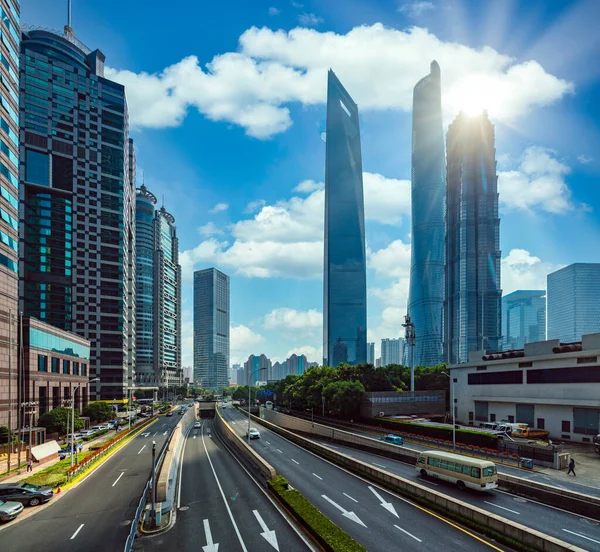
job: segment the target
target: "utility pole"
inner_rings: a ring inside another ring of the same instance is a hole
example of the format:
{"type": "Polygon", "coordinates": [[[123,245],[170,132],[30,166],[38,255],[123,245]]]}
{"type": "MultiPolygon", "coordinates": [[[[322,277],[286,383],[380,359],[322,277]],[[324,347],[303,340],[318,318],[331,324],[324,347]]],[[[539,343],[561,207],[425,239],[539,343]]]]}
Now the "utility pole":
{"type": "Polygon", "coordinates": [[[12,437],[12,361],[12,309],[9,309],[8,334],[9,334],[8,355],[8,371],[9,375],[8,382],[8,452],[7,459],[8,463],[7,468],[7,473],[10,471],[11,465],[12,437]]]}
{"type": "Polygon", "coordinates": [[[410,347],[409,352],[410,353],[409,360],[410,365],[411,377],[410,391],[413,392],[415,391],[414,373],[414,350],[416,339],[416,333],[414,323],[412,322],[409,314],[405,314],[405,323],[401,325],[405,328],[405,342],[408,347],[410,347]]]}

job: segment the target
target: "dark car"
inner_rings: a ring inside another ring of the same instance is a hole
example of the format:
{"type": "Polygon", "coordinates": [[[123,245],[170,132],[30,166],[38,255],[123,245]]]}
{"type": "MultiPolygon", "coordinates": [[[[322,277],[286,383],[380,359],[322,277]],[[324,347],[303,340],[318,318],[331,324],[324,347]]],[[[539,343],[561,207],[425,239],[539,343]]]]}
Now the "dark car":
{"type": "Polygon", "coordinates": [[[52,488],[39,486],[28,483],[19,482],[8,484],[0,484],[0,500],[15,502],[19,502],[26,506],[36,506],[40,504],[49,501],[54,495],[52,488]]]}
{"type": "Polygon", "coordinates": [[[171,411],[169,411],[166,415],[167,417],[171,417],[173,416],[173,412],[171,411]]]}

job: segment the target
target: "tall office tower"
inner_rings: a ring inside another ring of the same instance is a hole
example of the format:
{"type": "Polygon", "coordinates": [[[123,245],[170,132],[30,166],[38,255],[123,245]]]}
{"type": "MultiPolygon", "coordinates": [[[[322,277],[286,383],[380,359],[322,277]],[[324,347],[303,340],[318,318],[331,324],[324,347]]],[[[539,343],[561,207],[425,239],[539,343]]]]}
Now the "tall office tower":
{"type": "Polygon", "coordinates": [[[249,381],[252,387],[258,382],[264,381],[268,381],[269,374],[272,369],[272,363],[270,359],[263,354],[259,355],[250,355],[244,364],[243,381],[238,383],[238,385],[247,385],[249,381]]]}
{"type": "Polygon", "coordinates": [[[19,192],[19,56],[20,31],[19,2],[15,0],[0,0],[1,19],[0,24],[2,38],[0,76],[3,85],[0,89],[0,100],[3,108],[0,114],[0,144],[2,153],[0,157],[0,213],[0,287],[2,291],[0,298],[0,341],[4,350],[0,360],[0,425],[15,429],[17,425],[18,407],[17,358],[18,279],[19,269],[18,264],[19,192]]]}
{"type": "Polygon", "coordinates": [[[470,117],[461,112],[449,128],[447,135],[446,259],[445,272],[444,331],[444,351],[446,362],[461,363],[467,361],[469,352],[482,350],[499,351],[501,346],[501,296],[498,198],[494,138],[494,128],[486,114],[470,117]]]}
{"type": "Polygon", "coordinates": [[[375,361],[375,344],[374,342],[371,342],[367,343],[367,363],[373,365],[374,365],[375,361]]]}
{"type": "Polygon", "coordinates": [[[23,314],[84,336],[91,344],[90,376],[101,378],[94,386],[94,398],[108,400],[124,398],[127,386],[133,382],[135,364],[135,159],[132,142],[128,137],[128,117],[124,86],[104,78],[104,55],[98,50],[92,51],[76,39],[71,28],[66,26],[63,33],[28,27],[22,34],[20,66],[21,74],[20,134],[21,189],[20,259],[21,271],[19,293],[23,314]]]}
{"type": "Polygon", "coordinates": [[[546,290],[519,290],[506,295],[502,299],[502,323],[503,351],[523,349],[525,343],[529,343],[546,340],[546,290]]]}
{"type": "Polygon", "coordinates": [[[230,343],[230,277],[215,268],[210,268],[194,272],[194,380],[202,387],[216,389],[228,386],[228,378],[230,343]]]}
{"type": "Polygon", "coordinates": [[[303,375],[308,368],[308,361],[306,355],[300,355],[292,354],[286,361],[287,373],[291,375],[303,375]]]}
{"type": "Polygon", "coordinates": [[[362,166],[358,108],[333,71],[329,69],[328,76],[326,141],[324,260],[324,365],[336,366],[343,362],[354,365],[366,363],[366,269],[364,212],[362,166]]]}
{"type": "Polygon", "coordinates": [[[600,332],[600,263],[575,263],[547,275],[547,339],[559,339],[564,343],[580,341],[583,335],[600,332]]]}
{"type": "Polygon", "coordinates": [[[157,385],[163,387],[170,387],[182,385],[178,373],[181,366],[181,268],[179,264],[179,248],[174,217],[167,212],[164,207],[156,209],[156,198],[143,184],[136,192],[136,343],[136,382],[141,385],[157,385]]]}
{"type": "Polygon", "coordinates": [[[402,364],[404,353],[404,339],[400,338],[391,339],[387,338],[381,339],[381,365],[386,366],[392,364],[402,364]]]}
{"type": "Polygon", "coordinates": [[[414,324],[416,337],[414,355],[415,366],[432,366],[440,363],[443,357],[442,330],[444,296],[445,174],[445,158],[441,106],[440,68],[436,61],[431,61],[430,74],[419,81],[414,88],[413,99],[411,188],[412,229],[411,262],[408,312],[414,324]]]}

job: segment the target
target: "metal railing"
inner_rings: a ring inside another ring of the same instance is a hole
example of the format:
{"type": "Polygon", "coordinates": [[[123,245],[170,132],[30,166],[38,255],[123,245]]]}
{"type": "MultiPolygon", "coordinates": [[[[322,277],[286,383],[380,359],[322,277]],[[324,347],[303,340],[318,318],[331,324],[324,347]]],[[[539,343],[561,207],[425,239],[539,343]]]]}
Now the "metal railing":
{"type": "Polygon", "coordinates": [[[52,28],[43,26],[23,23],[20,27],[22,31],[26,32],[31,31],[42,31],[54,34],[68,41],[81,50],[84,54],[88,55],[93,51],[79,40],[71,33],[65,30],[60,31],[52,28]]]}

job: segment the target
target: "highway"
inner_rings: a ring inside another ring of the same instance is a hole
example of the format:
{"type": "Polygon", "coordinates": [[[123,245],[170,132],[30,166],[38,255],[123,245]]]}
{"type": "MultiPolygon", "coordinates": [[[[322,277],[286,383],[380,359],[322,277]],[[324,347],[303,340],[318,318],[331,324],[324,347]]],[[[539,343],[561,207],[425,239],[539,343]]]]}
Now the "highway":
{"type": "MultiPolygon", "coordinates": [[[[257,425],[262,438],[252,441],[252,447],[323,513],[371,552],[394,550],[419,550],[442,549],[470,551],[504,550],[483,537],[476,535],[409,501],[385,490],[328,462],[297,446],[262,426],[257,425]]],[[[247,418],[232,408],[221,409],[222,414],[240,436],[244,436],[247,428],[247,418]]]]}
{"type": "Polygon", "coordinates": [[[171,431],[179,421],[179,416],[161,417],[119,450],[92,473],[62,496],[53,498],[46,506],[40,507],[38,512],[28,518],[5,525],[0,530],[1,552],[19,552],[25,550],[42,550],[46,552],[68,552],[113,551],[122,550],[128,535],[138,502],[150,473],[152,441],[156,441],[156,447],[158,452],[171,431]]]}
{"type": "Polygon", "coordinates": [[[273,504],[264,490],[259,487],[213,433],[211,421],[205,419],[201,429],[193,429],[186,439],[181,470],[177,513],[174,526],[166,532],[159,535],[137,538],[133,550],[170,550],[215,552],[219,550],[248,552],[259,551],[303,552],[313,550],[298,534],[273,504]]]}

